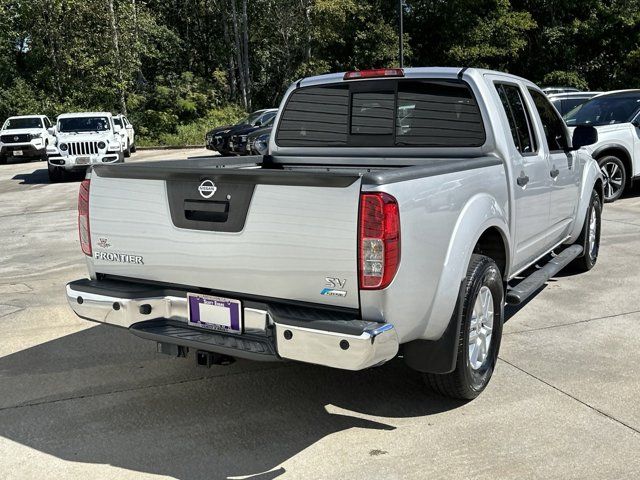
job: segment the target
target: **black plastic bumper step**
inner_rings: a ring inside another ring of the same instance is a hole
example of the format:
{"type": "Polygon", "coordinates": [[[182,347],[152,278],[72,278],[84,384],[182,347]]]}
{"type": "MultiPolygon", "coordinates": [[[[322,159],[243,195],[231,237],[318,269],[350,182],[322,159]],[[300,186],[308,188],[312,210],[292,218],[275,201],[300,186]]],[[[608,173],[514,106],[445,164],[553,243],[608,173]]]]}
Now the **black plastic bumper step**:
{"type": "Polygon", "coordinates": [[[264,361],[276,361],[280,360],[276,353],[275,345],[270,337],[244,334],[240,335],[211,331],[205,331],[189,327],[167,319],[160,319],[135,323],[128,329],[135,335],[145,339],[188,347],[194,349],[223,354],[235,357],[264,361]]]}
{"type": "Polygon", "coordinates": [[[513,305],[519,304],[523,302],[535,292],[546,282],[555,275],[583,252],[583,246],[575,244],[570,246],[554,257],[545,265],[534,272],[508,291],[506,295],[506,303],[513,305]]]}

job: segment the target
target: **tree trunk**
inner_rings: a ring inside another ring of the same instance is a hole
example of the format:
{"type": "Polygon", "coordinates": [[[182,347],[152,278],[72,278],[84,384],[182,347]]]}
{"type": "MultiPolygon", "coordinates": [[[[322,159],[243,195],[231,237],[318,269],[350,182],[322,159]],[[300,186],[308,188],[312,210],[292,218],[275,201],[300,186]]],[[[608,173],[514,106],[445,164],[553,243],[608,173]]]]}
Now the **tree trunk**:
{"type": "Polygon", "coordinates": [[[243,18],[243,52],[244,72],[246,89],[247,103],[247,110],[251,110],[251,82],[250,77],[249,54],[248,25],[247,4],[248,0],[243,0],[242,6],[243,10],[242,14],[243,18]]]}
{"type": "Polygon", "coordinates": [[[242,49],[240,36],[241,34],[238,23],[238,18],[235,0],[231,0],[231,8],[233,29],[235,44],[236,61],[238,69],[238,74],[244,109],[249,109],[245,71],[243,67],[242,49]]]}
{"type": "Polygon", "coordinates": [[[311,45],[312,41],[311,20],[311,0],[301,0],[301,5],[304,11],[305,18],[306,38],[305,60],[308,64],[311,59],[311,45]]]}
{"type": "Polygon", "coordinates": [[[224,8],[223,29],[223,35],[228,54],[228,69],[227,74],[229,86],[229,94],[232,101],[236,101],[236,84],[235,65],[233,51],[233,45],[230,37],[228,25],[229,18],[227,8],[224,8]]]}
{"type": "Polygon", "coordinates": [[[116,57],[116,71],[118,82],[118,88],[122,114],[127,115],[126,102],[126,98],[123,79],[119,45],[119,38],[113,0],[108,0],[108,4],[112,31],[112,41],[114,50],[116,57]]]}

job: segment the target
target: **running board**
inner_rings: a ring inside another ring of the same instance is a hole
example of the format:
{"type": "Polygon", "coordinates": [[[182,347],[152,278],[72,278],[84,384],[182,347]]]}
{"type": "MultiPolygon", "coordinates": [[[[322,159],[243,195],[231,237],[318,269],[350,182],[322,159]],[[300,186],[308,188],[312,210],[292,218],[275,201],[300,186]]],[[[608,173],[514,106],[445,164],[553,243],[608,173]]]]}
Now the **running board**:
{"type": "Polygon", "coordinates": [[[575,244],[563,250],[559,255],[554,257],[545,265],[528,276],[514,287],[509,289],[506,296],[506,303],[512,305],[517,305],[523,302],[539,289],[545,283],[565,267],[572,261],[583,253],[583,246],[575,244]]]}

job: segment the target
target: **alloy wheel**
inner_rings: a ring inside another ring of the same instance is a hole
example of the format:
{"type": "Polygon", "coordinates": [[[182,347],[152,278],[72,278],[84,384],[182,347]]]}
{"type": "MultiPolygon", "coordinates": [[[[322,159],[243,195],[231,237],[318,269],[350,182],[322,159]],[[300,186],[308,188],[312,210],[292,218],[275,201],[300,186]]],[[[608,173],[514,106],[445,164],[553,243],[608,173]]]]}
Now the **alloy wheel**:
{"type": "Polygon", "coordinates": [[[468,339],[469,361],[472,369],[477,370],[481,368],[485,361],[488,355],[491,342],[494,320],[494,305],[493,296],[489,288],[483,284],[475,300],[470,323],[468,339]]]}

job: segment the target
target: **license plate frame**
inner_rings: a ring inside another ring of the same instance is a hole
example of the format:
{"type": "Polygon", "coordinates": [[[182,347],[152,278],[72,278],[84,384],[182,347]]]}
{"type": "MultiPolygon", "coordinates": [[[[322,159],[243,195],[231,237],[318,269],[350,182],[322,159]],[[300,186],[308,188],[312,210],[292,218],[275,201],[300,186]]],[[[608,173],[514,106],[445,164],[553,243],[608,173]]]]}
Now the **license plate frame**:
{"type": "Polygon", "coordinates": [[[88,165],[90,162],[90,156],[79,156],[77,157],[76,158],[76,164],[81,165],[88,165]]]}
{"type": "Polygon", "coordinates": [[[187,321],[189,325],[199,328],[226,333],[235,334],[242,334],[243,328],[242,303],[240,300],[194,293],[187,293],[187,321]]]}
{"type": "Polygon", "coordinates": [[[23,156],[24,154],[23,150],[21,149],[15,149],[17,150],[13,150],[13,156],[23,156]]]}

